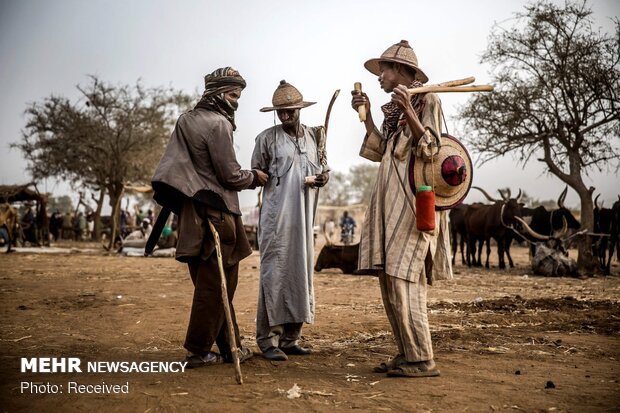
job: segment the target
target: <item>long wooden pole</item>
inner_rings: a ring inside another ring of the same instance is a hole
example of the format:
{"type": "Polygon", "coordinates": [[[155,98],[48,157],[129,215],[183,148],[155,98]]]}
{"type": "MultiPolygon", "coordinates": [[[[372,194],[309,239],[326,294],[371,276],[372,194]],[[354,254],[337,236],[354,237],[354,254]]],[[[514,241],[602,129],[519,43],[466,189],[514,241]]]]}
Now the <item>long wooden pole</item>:
{"type": "Polygon", "coordinates": [[[494,87],[491,85],[483,85],[461,86],[462,87],[454,86],[450,86],[431,85],[408,89],[409,94],[426,93],[433,92],[431,93],[454,92],[490,92],[494,90],[494,87]]]}
{"type": "Polygon", "coordinates": [[[229,335],[229,344],[231,352],[233,358],[233,362],[236,374],[236,380],[238,384],[243,384],[243,380],[240,367],[239,350],[236,345],[236,337],[228,298],[226,282],[226,278],[223,266],[223,261],[221,251],[221,247],[219,235],[212,222],[208,219],[208,223],[215,240],[216,251],[221,281],[221,287],[222,299],[224,307],[229,335]]]}
{"type": "Polygon", "coordinates": [[[469,77],[462,79],[453,80],[445,82],[444,82],[434,85],[427,85],[427,87],[430,86],[460,86],[473,83],[475,81],[475,77],[471,76],[473,77],[469,77]]]}

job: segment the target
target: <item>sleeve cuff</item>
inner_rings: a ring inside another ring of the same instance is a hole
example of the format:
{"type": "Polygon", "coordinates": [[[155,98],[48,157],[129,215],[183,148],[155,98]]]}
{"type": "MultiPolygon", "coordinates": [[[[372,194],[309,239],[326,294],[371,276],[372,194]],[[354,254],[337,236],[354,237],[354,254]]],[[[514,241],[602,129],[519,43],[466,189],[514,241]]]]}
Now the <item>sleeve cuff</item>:
{"type": "Polygon", "coordinates": [[[365,138],[359,153],[360,156],[375,162],[380,162],[385,151],[385,144],[381,135],[376,128],[370,134],[366,134],[365,138]]]}
{"type": "Polygon", "coordinates": [[[439,152],[440,144],[439,138],[434,131],[430,128],[426,127],[424,134],[419,140],[416,149],[416,157],[428,161],[439,152]]]}
{"type": "Polygon", "coordinates": [[[258,178],[258,174],[256,170],[252,169],[251,171],[253,176],[253,179],[248,189],[255,189],[258,185],[259,183],[258,178]]]}

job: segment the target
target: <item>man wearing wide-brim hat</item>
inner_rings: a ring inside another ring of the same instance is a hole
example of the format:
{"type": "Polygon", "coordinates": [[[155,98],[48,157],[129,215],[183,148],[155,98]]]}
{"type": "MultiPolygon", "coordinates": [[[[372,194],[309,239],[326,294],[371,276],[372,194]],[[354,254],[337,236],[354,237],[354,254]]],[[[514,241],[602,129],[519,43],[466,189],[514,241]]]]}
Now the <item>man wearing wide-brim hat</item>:
{"type": "Polygon", "coordinates": [[[313,228],[316,206],[317,188],[325,185],[329,178],[324,150],[325,130],[323,126],[308,127],[300,123],[300,110],[315,103],[305,102],[300,92],[292,85],[282,80],[273,94],[272,106],[261,108],[262,112],[275,111],[281,123],[265,130],[257,136],[251,163],[253,168],[266,172],[270,177],[264,188],[259,221],[258,241],[261,258],[256,341],[265,358],[276,361],[286,361],[289,355],[308,355],[311,351],[299,345],[303,323],[313,323],[315,310],[313,284],[314,242],[313,228]]]}
{"type": "Polygon", "coordinates": [[[377,179],[366,214],[360,242],[359,270],[375,270],[379,276],[383,301],[398,349],[398,354],[389,361],[374,368],[375,372],[386,373],[390,376],[413,377],[426,377],[439,375],[434,359],[426,306],[427,285],[434,279],[452,279],[452,273],[449,250],[447,211],[435,211],[435,231],[421,231],[416,228],[416,196],[408,179],[415,163],[432,162],[441,147],[441,104],[439,98],[433,93],[409,95],[407,88],[420,86],[429,79],[418,65],[417,57],[406,40],[390,46],[380,57],[366,61],[365,67],[377,76],[381,88],[387,93],[391,93],[391,101],[381,107],[385,118],[380,131],[375,125],[370,110],[370,102],[366,94],[353,91],[352,106],[356,111],[362,105],[366,112],[365,127],[367,132],[359,155],[380,164],[377,179]]]}

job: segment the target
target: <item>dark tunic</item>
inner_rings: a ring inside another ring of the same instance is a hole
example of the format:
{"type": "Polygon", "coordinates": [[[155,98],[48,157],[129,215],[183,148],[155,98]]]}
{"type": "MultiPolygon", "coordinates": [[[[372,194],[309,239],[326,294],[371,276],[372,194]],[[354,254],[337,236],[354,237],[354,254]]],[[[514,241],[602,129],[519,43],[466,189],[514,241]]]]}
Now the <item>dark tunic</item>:
{"type": "Polygon", "coordinates": [[[232,125],[225,117],[216,112],[198,108],[181,115],[171,136],[169,143],[152,179],[152,185],[155,191],[155,200],[162,206],[170,209],[179,216],[179,236],[176,255],[177,260],[187,261],[192,257],[208,258],[213,252],[215,247],[211,236],[204,236],[210,233],[206,220],[209,216],[220,233],[225,267],[233,265],[251,253],[251,249],[244,232],[238,198],[238,191],[251,188],[255,185],[255,175],[250,170],[242,170],[236,159],[233,143],[232,125]]]}

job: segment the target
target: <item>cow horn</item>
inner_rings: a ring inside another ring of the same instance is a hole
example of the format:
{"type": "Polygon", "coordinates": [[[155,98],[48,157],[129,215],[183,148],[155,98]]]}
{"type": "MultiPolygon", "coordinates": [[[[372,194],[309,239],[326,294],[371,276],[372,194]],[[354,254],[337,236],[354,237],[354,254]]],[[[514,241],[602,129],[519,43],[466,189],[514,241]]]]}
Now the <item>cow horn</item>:
{"type": "Polygon", "coordinates": [[[561,230],[559,231],[558,231],[557,235],[554,235],[555,238],[561,239],[567,234],[568,230],[568,225],[565,217],[563,215],[562,217],[563,225],[561,230]]]}
{"type": "Polygon", "coordinates": [[[501,223],[504,227],[511,228],[507,225],[506,225],[503,219],[503,214],[506,204],[507,203],[503,203],[500,210],[500,221],[501,223]]]}
{"type": "Polygon", "coordinates": [[[596,209],[600,209],[600,207],[598,205],[597,201],[600,195],[599,193],[595,198],[594,200],[594,204],[596,209]]]}
{"type": "Polygon", "coordinates": [[[498,200],[491,197],[486,191],[481,188],[476,186],[472,186],[472,188],[476,189],[483,193],[488,200],[492,202],[498,202],[498,200]]]}
{"type": "Polygon", "coordinates": [[[519,192],[516,198],[517,203],[520,202],[520,199],[522,195],[522,191],[520,187],[519,190],[519,192]]]}
{"type": "Polygon", "coordinates": [[[549,240],[550,238],[549,236],[545,236],[538,233],[533,230],[524,220],[519,217],[515,216],[515,219],[520,222],[523,227],[526,231],[528,233],[534,238],[545,241],[549,240]]]}
{"type": "Polygon", "coordinates": [[[560,195],[557,202],[559,208],[564,208],[564,202],[567,194],[568,186],[565,186],[565,188],[560,195]]]}

